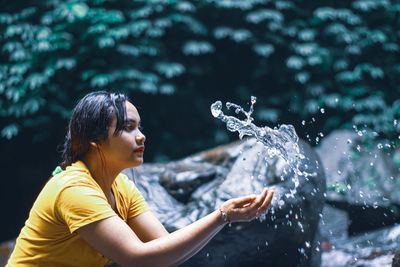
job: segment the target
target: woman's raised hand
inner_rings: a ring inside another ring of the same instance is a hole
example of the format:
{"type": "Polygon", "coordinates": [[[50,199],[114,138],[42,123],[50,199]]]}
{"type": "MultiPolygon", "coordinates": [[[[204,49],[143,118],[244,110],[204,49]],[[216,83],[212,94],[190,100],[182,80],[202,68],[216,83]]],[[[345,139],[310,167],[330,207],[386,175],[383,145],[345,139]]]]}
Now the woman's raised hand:
{"type": "Polygon", "coordinates": [[[231,199],[223,203],[220,208],[228,217],[228,221],[233,222],[247,222],[266,213],[271,202],[274,193],[273,190],[269,190],[268,188],[264,188],[260,195],[252,195],[244,197],[237,198],[231,199]]]}

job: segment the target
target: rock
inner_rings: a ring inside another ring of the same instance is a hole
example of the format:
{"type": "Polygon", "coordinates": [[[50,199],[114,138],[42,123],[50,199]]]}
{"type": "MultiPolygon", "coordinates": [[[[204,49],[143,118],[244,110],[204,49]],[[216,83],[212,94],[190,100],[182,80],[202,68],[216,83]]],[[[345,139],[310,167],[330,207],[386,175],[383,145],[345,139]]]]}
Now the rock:
{"type": "Polygon", "coordinates": [[[392,260],[392,267],[400,267],[400,251],[396,251],[392,260]]]}
{"type": "Polygon", "coordinates": [[[376,206],[389,206],[393,203],[400,204],[400,173],[398,168],[386,153],[383,153],[381,149],[376,148],[369,150],[363,147],[357,148],[357,144],[362,138],[355,133],[347,130],[336,130],[322,140],[321,145],[315,150],[319,155],[324,166],[327,179],[328,190],[326,199],[336,201],[344,201],[353,204],[376,206]],[[393,191],[394,188],[398,188],[397,190],[393,191]]]}
{"type": "Polygon", "coordinates": [[[361,234],[350,238],[336,244],[332,250],[323,253],[321,267],[337,267],[354,266],[373,267],[378,266],[387,267],[392,266],[393,256],[398,248],[398,245],[400,241],[400,224],[383,229],[361,234]]]}
{"type": "Polygon", "coordinates": [[[323,240],[329,244],[336,244],[342,242],[348,238],[348,229],[350,224],[350,220],[348,215],[345,211],[338,209],[326,204],[323,209],[321,219],[319,223],[319,227],[321,234],[323,240]]]}
{"type": "Polygon", "coordinates": [[[347,130],[337,130],[323,139],[320,145],[316,150],[320,157],[325,169],[328,190],[327,195],[327,203],[335,207],[346,211],[350,218],[349,233],[351,234],[378,228],[400,222],[400,173],[398,168],[391,158],[378,147],[373,149],[368,150],[358,145],[362,138],[355,133],[347,130]]]}
{"type": "Polygon", "coordinates": [[[8,241],[0,243],[0,266],[5,266],[11,253],[14,248],[15,244],[15,240],[10,240],[12,241],[8,241]]]}
{"type": "Polygon", "coordinates": [[[318,231],[318,224],[324,201],[325,185],[325,174],[318,156],[309,145],[301,141],[299,145],[302,153],[306,158],[302,160],[300,168],[303,174],[294,179],[294,173],[283,160],[276,158],[270,159],[262,146],[253,139],[247,140],[197,154],[180,161],[163,164],[147,164],[125,172],[129,177],[133,177],[153,211],[170,232],[191,223],[212,212],[228,199],[260,192],[264,186],[274,186],[275,192],[270,211],[263,221],[254,221],[250,223],[235,223],[230,227],[226,227],[218,234],[197,254],[181,266],[253,266],[257,265],[284,266],[320,266],[321,238],[318,231]]]}

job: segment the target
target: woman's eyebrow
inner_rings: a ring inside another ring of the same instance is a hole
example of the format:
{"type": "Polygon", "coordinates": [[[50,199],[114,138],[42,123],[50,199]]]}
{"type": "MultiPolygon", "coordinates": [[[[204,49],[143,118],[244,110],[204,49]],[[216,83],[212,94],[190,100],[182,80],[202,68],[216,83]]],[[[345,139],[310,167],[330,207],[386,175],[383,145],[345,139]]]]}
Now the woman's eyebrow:
{"type": "Polygon", "coordinates": [[[129,118],[125,120],[125,123],[137,123],[140,125],[141,123],[140,119],[139,122],[137,122],[135,119],[129,118]]]}

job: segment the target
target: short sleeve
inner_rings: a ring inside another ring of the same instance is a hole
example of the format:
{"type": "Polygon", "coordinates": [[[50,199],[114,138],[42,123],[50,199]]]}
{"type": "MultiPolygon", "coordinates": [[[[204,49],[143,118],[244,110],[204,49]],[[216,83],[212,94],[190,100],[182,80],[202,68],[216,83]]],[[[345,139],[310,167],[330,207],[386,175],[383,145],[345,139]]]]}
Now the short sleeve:
{"type": "Polygon", "coordinates": [[[67,225],[71,233],[75,232],[78,229],[93,222],[101,220],[113,216],[117,216],[107,201],[104,195],[92,188],[84,186],[71,186],[73,187],[68,187],[60,192],[55,204],[55,209],[58,214],[67,225]]]}
{"type": "Polygon", "coordinates": [[[124,182],[125,182],[129,192],[129,200],[128,215],[128,219],[136,216],[146,211],[150,210],[143,196],[132,181],[125,177],[124,182]]]}

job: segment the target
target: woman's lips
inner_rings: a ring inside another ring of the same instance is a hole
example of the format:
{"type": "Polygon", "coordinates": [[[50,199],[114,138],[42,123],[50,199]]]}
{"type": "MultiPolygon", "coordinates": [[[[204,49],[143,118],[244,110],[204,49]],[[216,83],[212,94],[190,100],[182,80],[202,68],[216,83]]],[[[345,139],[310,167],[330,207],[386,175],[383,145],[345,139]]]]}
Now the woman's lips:
{"type": "Polygon", "coordinates": [[[143,153],[145,149],[143,145],[142,147],[140,147],[134,150],[134,152],[143,153]]]}

